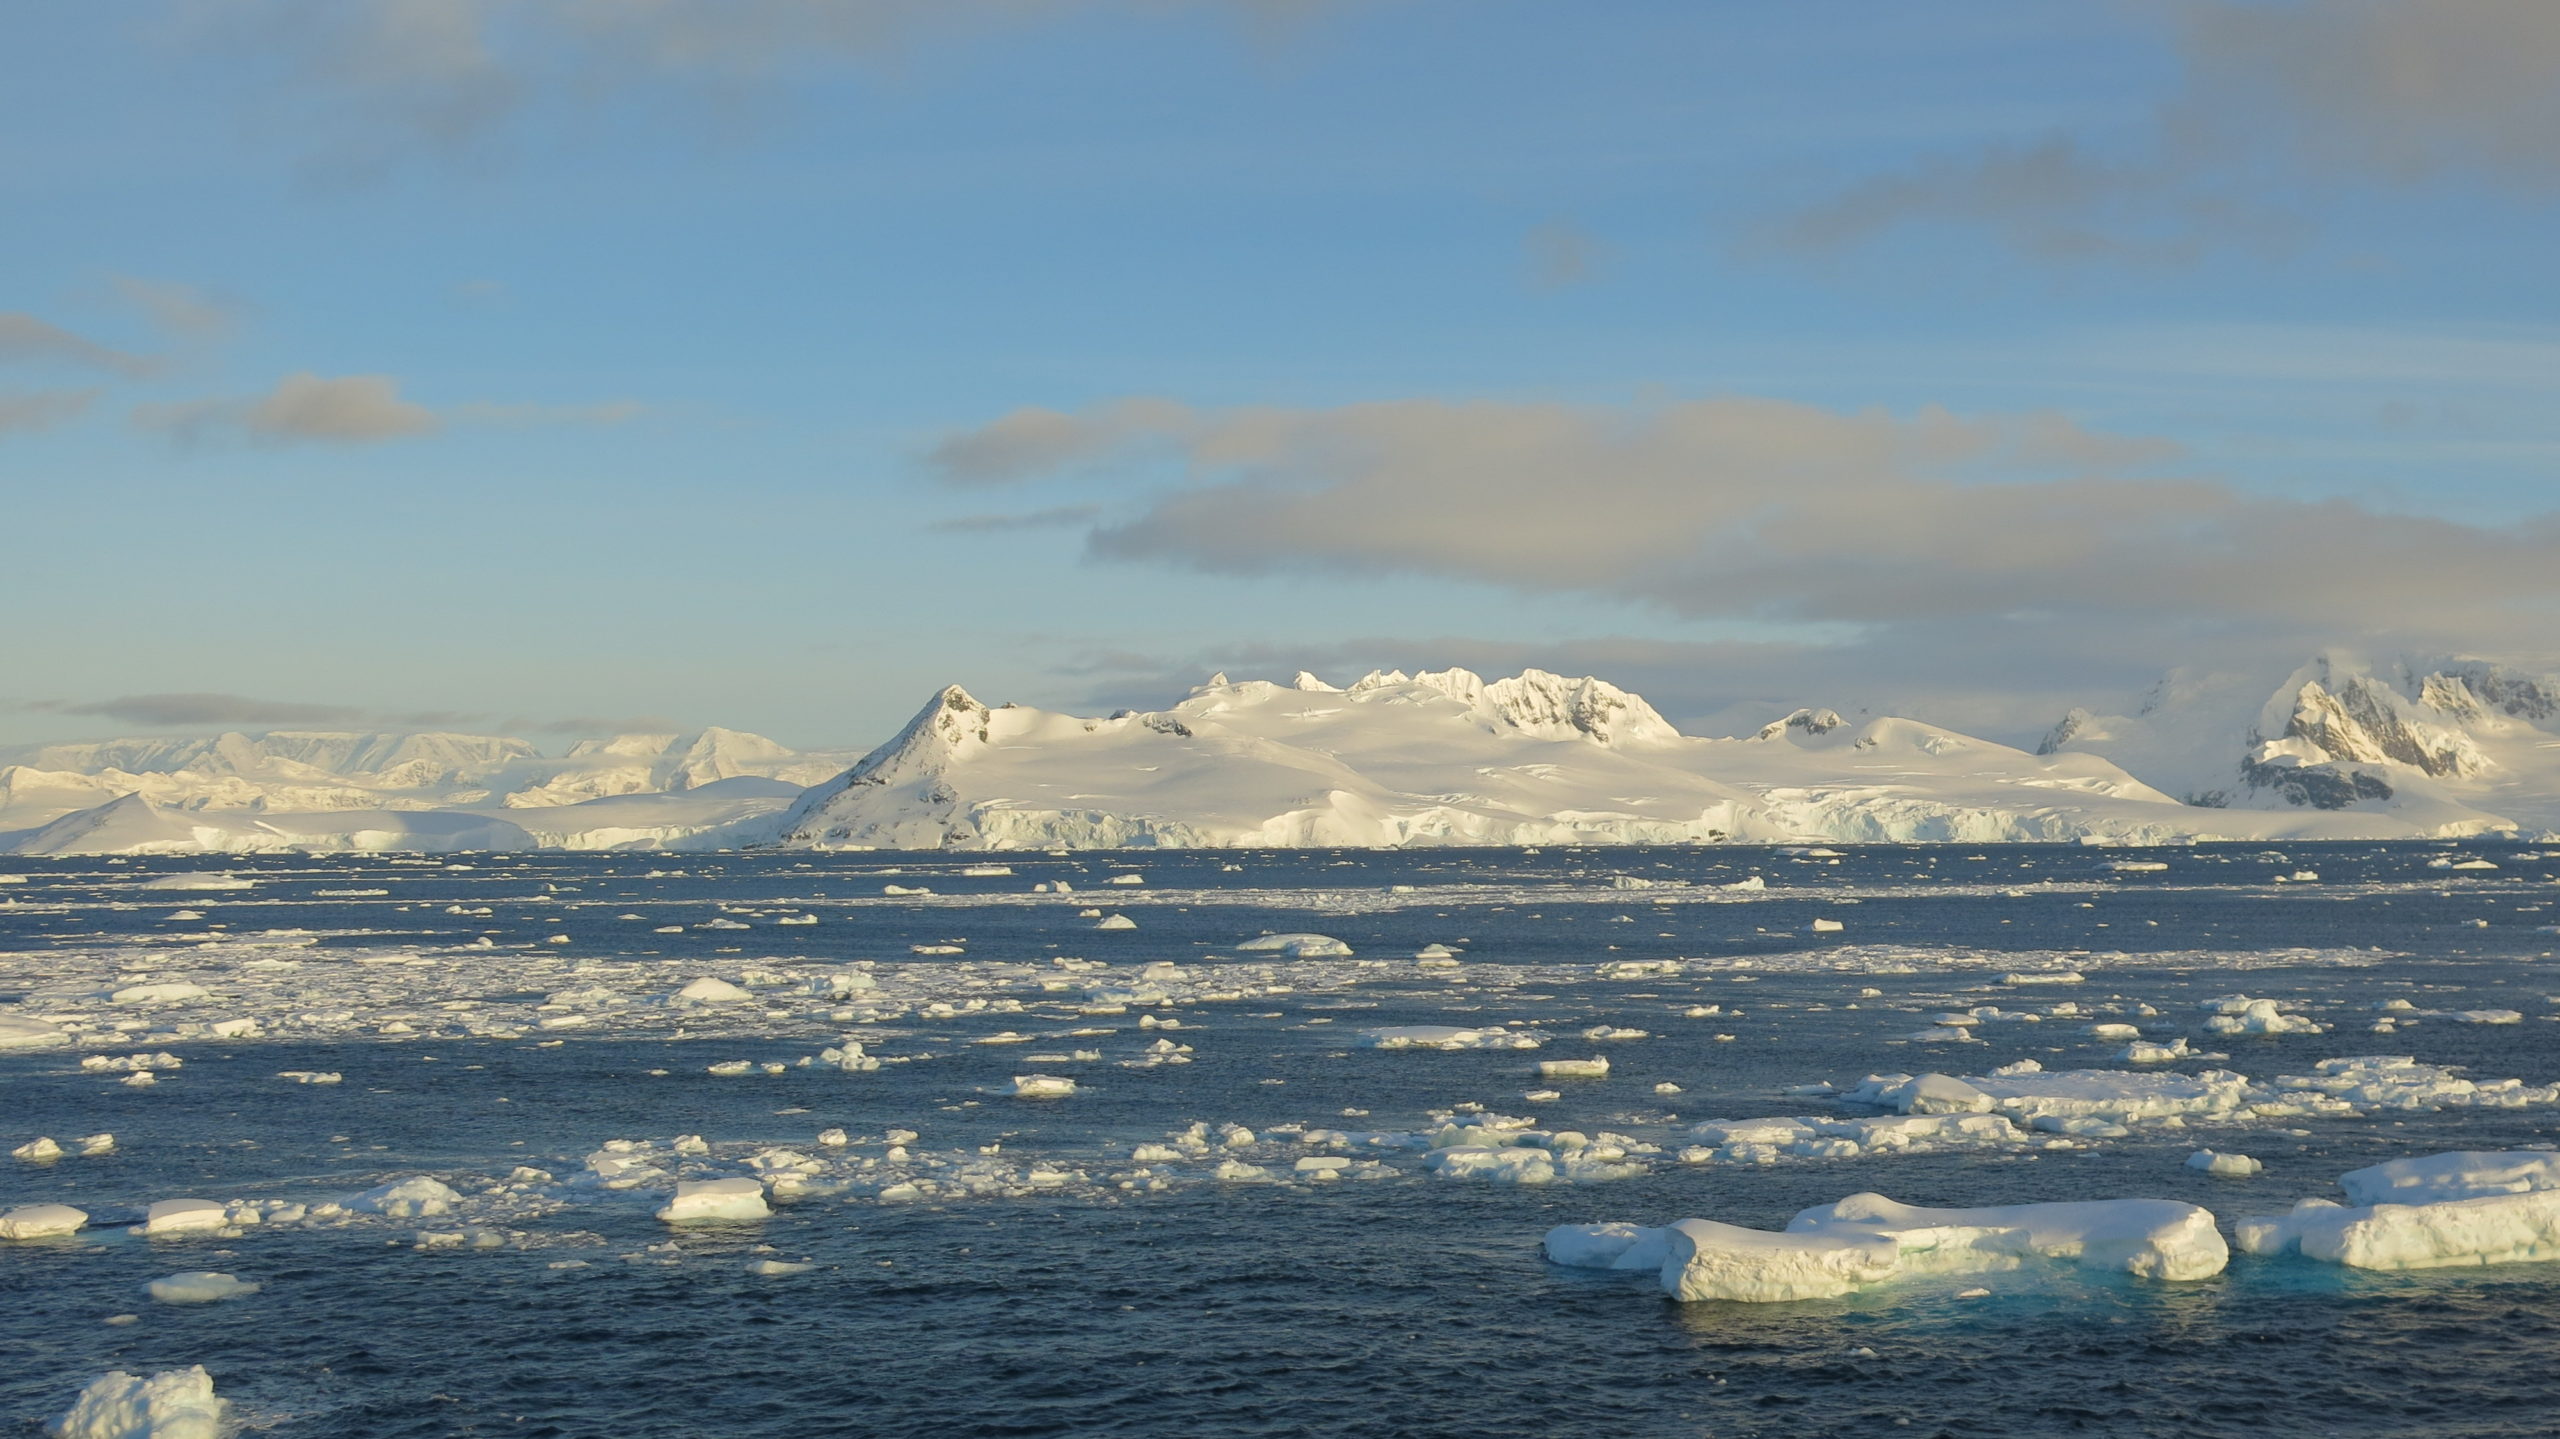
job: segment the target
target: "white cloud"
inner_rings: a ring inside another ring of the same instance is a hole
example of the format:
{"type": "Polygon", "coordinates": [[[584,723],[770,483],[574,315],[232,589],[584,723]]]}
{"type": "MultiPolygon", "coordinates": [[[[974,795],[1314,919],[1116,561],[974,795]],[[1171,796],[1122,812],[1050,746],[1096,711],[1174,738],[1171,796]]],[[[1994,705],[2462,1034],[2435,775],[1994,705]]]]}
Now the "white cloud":
{"type": "Polygon", "coordinates": [[[135,425],[190,444],[230,435],[265,443],[368,444],[435,433],[452,424],[511,427],[564,424],[607,425],[622,423],[640,413],[639,405],[626,401],[579,405],[467,403],[439,411],[404,397],[396,377],[377,374],[328,377],[305,371],[287,375],[263,396],[137,405],[130,415],[135,425]]]}
{"type": "Polygon", "coordinates": [[[241,424],[251,436],[264,440],[367,443],[432,432],[441,422],[428,408],[400,398],[397,381],[386,375],[321,376],[305,371],[286,376],[273,391],[248,405],[241,413],[241,424]]]}

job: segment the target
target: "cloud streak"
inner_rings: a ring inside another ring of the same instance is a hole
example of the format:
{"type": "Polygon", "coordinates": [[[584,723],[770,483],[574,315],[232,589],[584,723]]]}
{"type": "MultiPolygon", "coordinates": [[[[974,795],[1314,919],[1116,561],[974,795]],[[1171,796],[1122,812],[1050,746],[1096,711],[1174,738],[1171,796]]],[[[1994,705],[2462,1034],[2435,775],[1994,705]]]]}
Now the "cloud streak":
{"type": "Polygon", "coordinates": [[[404,397],[398,379],[378,374],[328,377],[305,371],[289,374],[263,396],[136,405],[130,417],[134,426],[189,444],[221,438],[242,438],[256,443],[364,445],[434,434],[453,424],[514,427],[557,424],[605,425],[622,423],[640,413],[640,407],[628,401],[589,405],[465,404],[439,411],[404,397]]]}
{"type": "MultiPolygon", "coordinates": [[[[1087,532],[1090,556],[1247,576],[1316,572],[1439,576],[1529,593],[1575,593],[1621,599],[1682,620],[1841,627],[1870,639],[1894,635],[1979,659],[1991,633],[2060,657],[2094,642],[2147,665],[2177,663],[2198,646],[2278,648],[2387,635],[2545,647],[2560,590],[2560,516],[2496,527],[2248,492],[2221,480],[2162,472],[2179,454],[2159,441],[2092,430],[2059,415],[1842,412],[1769,399],[1725,398],[1627,410],[1490,402],[1399,401],[1305,410],[1115,406],[1030,427],[994,421],[1006,475],[1041,474],[1028,432],[1044,437],[1053,472],[1074,474],[1114,455],[1168,483],[1132,513],[1087,532]]],[[[964,433],[945,452],[982,453],[964,433]]]]}
{"type": "Polygon", "coordinates": [[[98,390],[89,389],[45,391],[17,394],[0,394],[0,435],[48,429],[77,417],[97,398],[98,390]]]}
{"type": "Polygon", "coordinates": [[[26,705],[27,709],[74,716],[95,716],[151,728],[178,728],[195,726],[320,724],[364,722],[373,712],[352,706],[273,700],[219,692],[129,694],[95,701],[39,701],[26,705]]]}
{"type": "Polygon", "coordinates": [[[145,378],[159,370],[159,362],[152,357],[132,354],[100,344],[34,315],[22,312],[0,312],[0,363],[59,365],[109,372],[128,379],[145,378]]]}
{"type": "Polygon", "coordinates": [[[914,44],[1116,10],[1143,15],[1188,11],[1234,14],[1255,32],[1272,30],[1348,0],[224,0],[220,2],[179,6],[187,44],[220,46],[264,67],[297,132],[331,137],[311,160],[314,173],[335,180],[362,179],[412,154],[465,152],[486,146],[526,111],[549,101],[581,103],[631,90],[688,90],[732,98],[826,67],[875,62],[914,44]]]}
{"type": "Polygon", "coordinates": [[[1760,227],[1755,246],[1799,253],[1836,252],[1911,226],[1954,225],[1984,228],[2014,251],[2042,260],[2184,265],[2217,249],[2289,245],[2300,228],[2286,203],[2319,186],[2401,187],[2458,177],[2540,201],[2560,191],[2560,87],[2560,8],[2541,0],[2321,0],[2317,3],[2267,3],[2263,0],[2179,0],[2165,7],[2182,80],[2129,144],[2110,146],[2073,134],[2016,139],[1870,176],[1760,227]]]}

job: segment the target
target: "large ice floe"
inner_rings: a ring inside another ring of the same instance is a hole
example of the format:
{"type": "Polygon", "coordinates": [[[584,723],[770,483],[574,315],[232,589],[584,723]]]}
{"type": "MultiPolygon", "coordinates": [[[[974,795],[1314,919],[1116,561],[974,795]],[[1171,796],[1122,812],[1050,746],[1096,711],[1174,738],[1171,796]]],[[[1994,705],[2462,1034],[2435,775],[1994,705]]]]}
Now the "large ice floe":
{"type": "Polygon", "coordinates": [[[2350,1172],[2340,1179],[2348,1204],[2317,1197],[2300,1200],[2288,1215],[2245,1217],[2234,1226],[2241,1250],[2258,1255],[2292,1254],[2355,1268],[2400,1270],[2560,1260],[2560,1154],[2533,1150],[2498,1152],[2467,1151],[2393,1161],[2350,1172]]]}
{"type": "Polygon", "coordinates": [[[2229,1252],[2210,1212],[2190,1204],[2158,1199],[2123,1199],[1965,1208],[1923,1208],[1864,1193],[1799,1212],[1781,1233],[1692,1218],[1659,1228],[1622,1223],[1559,1226],[1544,1238],[1546,1257],[1563,1266],[1657,1272],[1664,1291],[1679,1301],[1771,1302],[1834,1298],[1904,1276],[1962,1274],[2019,1268],[2032,1261],[2051,1261],[2153,1279],[2185,1281],[2219,1274],[2229,1252]]]}

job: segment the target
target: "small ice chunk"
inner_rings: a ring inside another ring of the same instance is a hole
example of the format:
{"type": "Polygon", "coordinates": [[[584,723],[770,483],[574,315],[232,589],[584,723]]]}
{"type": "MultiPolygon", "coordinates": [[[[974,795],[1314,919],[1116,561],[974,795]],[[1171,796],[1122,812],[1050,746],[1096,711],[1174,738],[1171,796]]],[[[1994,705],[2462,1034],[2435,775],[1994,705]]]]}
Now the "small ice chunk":
{"type": "Polygon", "coordinates": [[[1609,1072],[1610,1061],[1604,1056],[1587,1059],[1562,1059],[1541,1061],[1537,1066],[1541,1078],[1602,1078],[1609,1072]]]}
{"type": "Polygon", "coordinates": [[[1953,1076],[1932,1072],[1880,1090],[1873,1101],[1902,1114],[1929,1115],[1987,1113],[1997,1107],[1992,1097],[1979,1088],[1953,1076]]]}
{"type": "Polygon", "coordinates": [[[751,992],[733,983],[712,976],[703,976],[693,980],[676,992],[672,999],[679,1002],[699,1004],[723,1004],[747,1001],[753,998],[751,992]]]}
{"type": "Polygon", "coordinates": [[[2262,1171],[2264,1164],[2251,1156],[2205,1149],[2194,1153],[2185,1161],[2186,1167],[2219,1177],[2242,1178],[2254,1176],[2262,1171]]]}
{"type": "Polygon", "coordinates": [[[11,1152],[13,1158],[30,1163],[50,1163],[60,1159],[65,1153],[62,1147],[54,1140],[47,1136],[39,1137],[15,1147],[11,1152]]]}
{"type": "Polygon", "coordinates": [[[1005,1092],[1016,1097],[1037,1098],[1053,1098],[1069,1096],[1077,1092],[1077,1083],[1073,1078],[1047,1075],[1015,1075],[1005,1092]]]}
{"type": "Polygon", "coordinates": [[[461,1199],[460,1194],[446,1184],[428,1176],[417,1176],[402,1180],[390,1182],[367,1191],[348,1201],[345,1207],[351,1211],[376,1214],[394,1218],[423,1218],[448,1213],[461,1199]]]}
{"type": "Polygon", "coordinates": [[[196,1304],[211,1303],[257,1293],[264,1287],[259,1283],[242,1280],[231,1274],[207,1271],[191,1271],[171,1275],[150,1281],[145,1287],[150,1299],[163,1304],[196,1304]]]}
{"type": "Polygon", "coordinates": [[[2225,1035],[2272,1036],[2322,1033],[2323,1026],[2305,1017],[2281,1013],[2275,1000],[2236,995],[2208,1001],[2204,1007],[2209,1013],[2204,1025],[2210,1032],[2225,1035]]]}
{"type": "Polygon", "coordinates": [[[1241,952],[1277,952],[1294,959],[1331,958],[1351,957],[1353,951],[1346,942],[1328,935],[1304,932],[1290,932],[1264,935],[1241,942],[1235,948],[1241,952]]]}
{"type": "Polygon", "coordinates": [[[2154,1064],[2174,1062],[2194,1055],[2183,1035],[2170,1045],[2137,1039],[2114,1056],[2121,1062],[2133,1064],[2154,1064]]]}
{"type": "Polygon", "coordinates": [[[1367,1047],[1381,1049],[1494,1050],[1526,1050],[1541,1047],[1543,1036],[1533,1031],[1496,1028],[1477,1029],[1455,1026],[1424,1025],[1377,1028],[1363,1031],[1360,1042],[1367,1047]]]}

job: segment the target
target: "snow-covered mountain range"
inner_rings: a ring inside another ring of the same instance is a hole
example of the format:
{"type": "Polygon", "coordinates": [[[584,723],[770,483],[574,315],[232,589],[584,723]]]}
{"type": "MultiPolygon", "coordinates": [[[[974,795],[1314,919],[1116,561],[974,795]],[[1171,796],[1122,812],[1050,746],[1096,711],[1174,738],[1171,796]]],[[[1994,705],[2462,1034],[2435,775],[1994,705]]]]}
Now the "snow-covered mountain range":
{"type": "Polygon", "coordinates": [[[1801,709],[1733,739],[1685,736],[1641,698],[1603,681],[1533,671],[1491,682],[1464,670],[1374,673],[1342,689],[1302,673],[1290,685],[1216,677],[1167,710],[1091,718],[979,701],[955,686],[935,696],[899,734],[873,751],[798,751],[738,730],[586,740],[553,758],[518,740],[482,736],[296,733],[47,746],[0,754],[0,853],[260,852],[299,849],[1223,847],[1865,840],[2190,842],[2194,840],[2542,835],[2560,826],[2560,680],[2479,661],[2366,663],[2334,652],[2281,677],[2171,675],[2127,716],[2072,710],[2033,753],[1913,720],[1801,709]]]}

